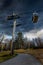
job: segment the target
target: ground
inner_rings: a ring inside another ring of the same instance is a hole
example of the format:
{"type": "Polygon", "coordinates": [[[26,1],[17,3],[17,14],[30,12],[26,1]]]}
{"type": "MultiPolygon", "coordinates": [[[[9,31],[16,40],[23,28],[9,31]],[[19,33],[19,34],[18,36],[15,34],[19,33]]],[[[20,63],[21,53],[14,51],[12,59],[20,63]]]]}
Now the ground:
{"type": "Polygon", "coordinates": [[[1,63],[0,64],[1,65],[42,65],[36,58],[29,54],[20,54],[14,58],[11,59],[5,62],[1,63]]]}
{"type": "MultiPolygon", "coordinates": [[[[15,50],[13,51],[17,54],[28,54],[29,56],[29,54],[36,58],[37,60],[43,64],[43,49],[17,49],[19,50],[15,50]]],[[[10,56],[8,55],[10,51],[3,51],[5,52],[1,52],[0,55],[0,62],[6,61],[7,60],[15,56],[14,54],[14,56],[10,56]],[[6,56],[7,53],[8,56],[6,56]],[[3,56],[4,54],[4,58],[3,56]]],[[[21,58],[21,57],[20,56],[20,58],[21,58]]]]}

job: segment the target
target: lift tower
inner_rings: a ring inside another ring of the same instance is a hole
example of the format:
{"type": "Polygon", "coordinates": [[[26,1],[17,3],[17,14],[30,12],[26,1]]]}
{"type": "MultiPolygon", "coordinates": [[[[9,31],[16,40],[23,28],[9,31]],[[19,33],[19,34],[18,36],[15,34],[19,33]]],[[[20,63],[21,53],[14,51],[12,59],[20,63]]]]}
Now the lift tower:
{"type": "Polygon", "coordinates": [[[16,19],[19,19],[20,17],[20,16],[13,13],[13,15],[9,15],[7,18],[7,20],[14,20],[13,24],[13,28],[12,37],[11,49],[11,55],[14,54],[13,43],[15,39],[15,35],[16,25],[16,19]]]}

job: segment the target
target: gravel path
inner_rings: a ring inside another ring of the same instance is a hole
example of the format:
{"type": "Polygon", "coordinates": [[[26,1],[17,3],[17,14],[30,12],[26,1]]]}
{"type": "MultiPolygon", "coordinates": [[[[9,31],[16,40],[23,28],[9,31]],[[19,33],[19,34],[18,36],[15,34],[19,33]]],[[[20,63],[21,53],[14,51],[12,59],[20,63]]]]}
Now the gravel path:
{"type": "Polygon", "coordinates": [[[14,58],[11,59],[5,62],[1,63],[0,64],[1,65],[42,65],[39,61],[32,56],[28,54],[20,54],[14,58]]]}

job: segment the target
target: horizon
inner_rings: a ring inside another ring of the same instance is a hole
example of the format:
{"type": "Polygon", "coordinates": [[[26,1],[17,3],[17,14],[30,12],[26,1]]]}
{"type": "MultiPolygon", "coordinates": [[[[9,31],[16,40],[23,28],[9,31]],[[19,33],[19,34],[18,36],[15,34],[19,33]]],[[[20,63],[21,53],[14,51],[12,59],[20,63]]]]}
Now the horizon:
{"type": "MultiPolygon", "coordinates": [[[[32,41],[33,39],[38,38],[43,39],[43,35],[42,37],[43,33],[43,29],[42,29],[38,31],[34,30],[29,31],[31,32],[26,32],[22,33],[23,35],[23,39],[27,39],[29,42],[29,40],[32,41]],[[34,31],[34,32],[33,33],[33,31],[34,31]]],[[[4,35],[4,41],[6,39],[11,40],[12,38],[12,36],[10,35],[4,34],[0,37],[0,40],[3,35],[4,35]]]]}

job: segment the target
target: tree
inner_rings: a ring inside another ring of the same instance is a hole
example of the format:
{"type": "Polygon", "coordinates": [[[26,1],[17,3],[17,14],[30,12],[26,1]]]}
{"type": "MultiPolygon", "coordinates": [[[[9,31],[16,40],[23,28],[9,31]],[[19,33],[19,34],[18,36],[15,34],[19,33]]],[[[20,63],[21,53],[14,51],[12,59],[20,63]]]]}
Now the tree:
{"type": "Polygon", "coordinates": [[[18,40],[19,48],[23,48],[24,44],[23,39],[22,32],[19,32],[18,35],[18,40]]]}

